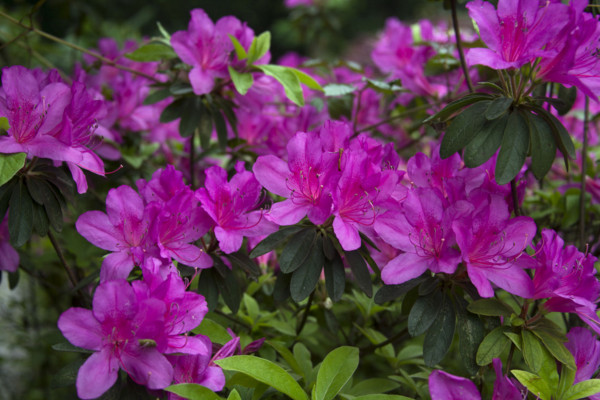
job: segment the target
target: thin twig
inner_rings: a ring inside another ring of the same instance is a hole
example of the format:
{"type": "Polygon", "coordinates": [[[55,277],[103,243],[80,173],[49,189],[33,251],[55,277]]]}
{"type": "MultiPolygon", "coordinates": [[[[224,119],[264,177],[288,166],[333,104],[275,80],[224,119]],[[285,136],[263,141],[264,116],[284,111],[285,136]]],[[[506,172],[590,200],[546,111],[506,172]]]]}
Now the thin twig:
{"type": "Polygon", "coordinates": [[[241,326],[249,332],[253,331],[252,330],[252,327],[244,322],[236,318],[217,309],[216,308],[213,312],[218,315],[223,317],[231,321],[232,322],[241,326]]]}
{"type": "Polygon", "coordinates": [[[511,192],[515,216],[520,216],[521,214],[519,207],[519,203],[518,198],[516,180],[516,176],[511,182],[511,192]]]}
{"type": "Polygon", "coordinates": [[[586,179],[588,142],[589,116],[589,99],[586,95],[585,100],[583,128],[583,144],[581,156],[582,157],[581,166],[581,183],[579,207],[579,240],[580,250],[584,250],[586,244],[585,229],[585,207],[586,179]]]}
{"type": "Polygon", "coordinates": [[[461,41],[460,32],[458,21],[457,12],[457,0],[451,0],[451,4],[452,18],[454,30],[456,38],[456,43],[461,65],[470,94],[474,92],[474,88],[468,70],[461,41]]]}
{"type": "Polygon", "coordinates": [[[95,52],[64,40],[34,27],[26,25],[0,10],[0,16],[21,27],[37,34],[43,37],[91,56],[96,58],[106,64],[111,66],[146,78],[156,82],[160,82],[157,78],[153,76],[117,63],[95,52]]]}
{"type": "Polygon", "coordinates": [[[296,335],[298,336],[301,332],[306,324],[312,302],[314,297],[315,291],[314,289],[309,296],[307,303],[304,309],[304,313],[301,321],[300,324],[296,330],[296,335]]]}
{"type": "Polygon", "coordinates": [[[195,145],[194,141],[196,136],[198,132],[198,128],[196,128],[193,132],[190,139],[190,148],[189,155],[190,161],[189,159],[190,165],[190,185],[192,190],[196,190],[195,183],[195,145]]]}
{"type": "Polygon", "coordinates": [[[405,329],[399,332],[393,336],[382,342],[376,344],[372,344],[366,347],[360,349],[361,352],[371,352],[376,349],[379,348],[383,347],[396,341],[403,338],[408,336],[408,330],[406,327],[405,329]]]}
{"type": "Polygon", "coordinates": [[[52,232],[48,229],[48,236],[63,267],[67,273],[69,279],[74,288],[78,286],[78,281],[77,277],[74,271],[70,268],[58,243],[52,232]]]}

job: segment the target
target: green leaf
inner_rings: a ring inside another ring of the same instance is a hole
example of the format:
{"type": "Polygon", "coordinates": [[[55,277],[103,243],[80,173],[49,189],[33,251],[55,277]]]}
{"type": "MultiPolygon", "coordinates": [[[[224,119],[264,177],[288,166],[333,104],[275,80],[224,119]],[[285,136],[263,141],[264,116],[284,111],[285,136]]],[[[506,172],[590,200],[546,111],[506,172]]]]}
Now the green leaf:
{"type": "Polygon", "coordinates": [[[493,359],[499,357],[502,353],[509,345],[511,341],[503,334],[509,330],[509,328],[502,326],[500,326],[491,331],[483,340],[479,347],[476,357],[477,365],[484,366],[492,363],[493,359]]]}
{"type": "Polygon", "coordinates": [[[324,92],[326,97],[330,97],[341,96],[345,95],[350,94],[358,90],[355,86],[348,84],[341,84],[331,83],[333,84],[328,84],[323,87],[324,92]]]}
{"type": "Polygon", "coordinates": [[[421,276],[397,285],[385,285],[380,288],[375,295],[374,299],[375,303],[380,305],[389,301],[391,301],[403,295],[423,282],[426,278],[425,276],[421,276]]]}
{"type": "Polygon", "coordinates": [[[268,236],[256,245],[252,250],[249,255],[250,258],[255,258],[265,254],[273,250],[277,247],[292,235],[300,231],[306,229],[300,226],[285,226],[287,227],[282,227],[277,231],[268,236]]]}
{"type": "Polygon", "coordinates": [[[592,379],[580,382],[571,387],[563,396],[563,400],[576,400],[584,398],[595,394],[600,393],[600,379],[592,379]]]}
{"type": "Polygon", "coordinates": [[[275,349],[282,357],[292,369],[296,373],[301,376],[303,376],[304,372],[294,357],[292,353],[283,343],[272,340],[268,340],[265,342],[275,349]]]}
{"type": "Polygon", "coordinates": [[[132,52],[124,55],[125,57],[131,60],[141,62],[159,61],[167,59],[171,59],[177,57],[177,56],[171,47],[164,44],[158,43],[150,43],[145,45],[144,45],[132,52]]]}
{"type": "Polygon", "coordinates": [[[197,292],[205,297],[208,307],[209,311],[214,310],[218,304],[219,291],[214,275],[218,274],[212,269],[203,269],[198,281],[197,292]]]}
{"type": "MultiPolygon", "coordinates": [[[[333,260],[324,260],[324,268],[325,280],[327,292],[332,301],[337,302],[341,299],[345,289],[345,270],[342,259],[336,251],[333,260]]],[[[329,238],[325,238],[326,241],[329,238]]]]}
{"type": "Polygon", "coordinates": [[[575,149],[572,141],[570,136],[568,132],[562,123],[555,116],[550,113],[545,109],[541,107],[534,107],[535,111],[537,112],[540,117],[544,118],[545,122],[551,127],[556,143],[561,151],[565,157],[575,158],[575,149]]]}
{"type": "Polygon", "coordinates": [[[431,325],[436,319],[441,308],[440,305],[443,300],[443,294],[439,291],[433,291],[427,295],[419,297],[413,306],[408,317],[408,331],[410,335],[414,337],[420,335],[428,330],[431,325]]]}
{"type": "Polygon", "coordinates": [[[198,384],[190,383],[182,383],[180,384],[176,384],[166,387],[164,390],[185,398],[191,400],[220,400],[223,399],[211,390],[205,387],[198,384]]]}
{"type": "Polygon", "coordinates": [[[558,113],[562,116],[569,112],[572,108],[576,99],[577,95],[577,88],[574,86],[570,88],[567,88],[562,85],[559,85],[558,96],[559,99],[563,101],[561,105],[554,105],[554,106],[558,113]]]}
{"type": "Polygon", "coordinates": [[[320,91],[324,91],[324,89],[313,77],[306,73],[298,69],[290,67],[287,67],[298,77],[299,81],[307,87],[311,89],[320,91]]]}
{"type": "Polygon", "coordinates": [[[465,107],[478,102],[488,100],[492,100],[493,98],[490,94],[476,93],[466,95],[466,96],[460,99],[454,101],[450,103],[445,107],[437,113],[429,117],[422,122],[427,123],[437,121],[441,122],[445,121],[458,111],[465,107]]]}
{"type": "Polygon", "coordinates": [[[239,393],[236,389],[233,389],[230,393],[227,399],[228,400],[242,400],[242,399],[239,393]]]}
{"type": "Polygon", "coordinates": [[[477,351],[485,335],[483,323],[477,315],[467,311],[466,307],[466,301],[457,297],[455,307],[458,319],[458,325],[459,347],[461,356],[463,363],[469,372],[474,375],[478,372],[479,368],[476,362],[476,357],[477,351]]]}
{"type": "Polygon", "coordinates": [[[372,297],[372,286],[371,275],[364,259],[360,254],[359,250],[355,250],[351,251],[345,251],[345,258],[349,265],[353,274],[355,281],[358,286],[368,297],[372,297]]]}
{"type": "Polygon", "coordinates": [[[271,35],[269,31],[264,32],[253,40],[247,54],[248,60],[248,65],[252,64],[261,58],[269,51],[271,43],[271,35]]]}
{"type": "Polygon", "coordinates": [[[348,394],[354,396],[361,396],[373,394],[378,394],[387,392],[397,388],[401,385],[396,382],[389,379],[377,378],[372,378],[361,381],[352,387],[347,393],[348,394]]]}
{"type": "Polygon", "coordinates": [[[558,338],[544,331],[537,330],[533,330],[533,333],[539,338],[540,338],[544,345],[553,356],[559,361],[564,364],[569,368],[575,369],[576,366],[574,358],[572,354],[564,345],[558,338]]]}
{"type": "Polygon", "coordinates": [[[399,85],[394,83],[394,81],[389,83],[388,82],[370,79],[363,77],[363,81],[367,81],[367,86],[373,89],[379,93],[389,95],[393,95],[401,91],[408,91],[399,85]]]}
{"type": "Polygon", "coordinates": [[[0,130],[4,130],[5,131],[9,130],[10,127],[8,119],[5,117],[0,117],[0,130]]]}
{"type": "Polygon", "coordinates": [[[9,289],[12,290],[16,288],[19,282],[20,278],[20,273],[21,269],[17,269],[16,271],[8,273],[8,279],[9,289]]]}
{"type": "Polygon", "coordinates": [[[5,184],[7,182],[25,165],[26,155],[25,153],[17,153],[13,154],[0,154],[0,186],[5,184]]]}
{"type": "Polygon", "coordinates": [[[171,96],[171,91],[168,89],[161,89],[155,91],[151,93],[144,99],[143,104],[145,105],[149,105],[157,103],[171,96]]]}
{"type": "Polygon", "coordinates": [[[290,283],[290,295],[294,301],[299,302],[308,297],[318,283],[324,263],[323,244],[322,236],[317,235],[315,240],[309,248],[304,247],[303,251],[307,253],[307,256],[300,267],[293,272],[290,283]]]}
{"type": "Polygon", "coordinates": [[[206,317],[204,317],[200,325],[191,331],[195,334],[199,334],[207,336],[212,342],[222,345],[230,341],[232,338],[225,328],[216,322],[206,317]]]}
{"type": "Polygon", "coordinates": [[[179,98],[174,101],[165,108],[162,112],[159,119],[160,123],[167,123],[175,120],[181,117],[183,112],[184,102],[184,98],[179,98]]]}
{"type": "Polygon", "coordinates": [[[491,101],[484,100],[476,103],[457,116],[450,124],[442,140],[440,148],[440,155],[444,160],[464,148],[474,138],[475,138],[486,121],[484,113],[491,101]]]}
{"type": "Polygon", "coordinates": [[[281,66],[268,64],[266,65],[255,65],[255,67],[259,69],[267,75],[272,77],[278,81],[282,85],[289,100],[299,106],[304,106],[304,99],[302,90],[298,76],[289,68],[281,66]]]}
{"type": "Polygon", "coordinates": [[[503,115],[503,116],[487,122],[482,126],[479,132],[465,147],[464,156],[465,165],[470,168],[474,168],[481,165],[490,159],[497,151],[501,144],[507,122],[508,122],[508,115],[503,115]]]}
{"type": "Polygon", "coordinates": [[[352,94],[338,97],[327,97],[327,105],[329,114],[332,119],[339,119],[344,117],[350,120],[352,118],[353,100],[354,98],[352,94]]]}
{"type": "Polygon", "coordinates": [[[246,51],[239,41],[233,35],[229,34],[228,35],[234,47],[238,60],[243,60],[249,57],[246,51]]]}
{"type": "Polygon", "coordinates": [[[202,108],[204,108],[201,97],[197,96],[189,97],[184,98],[181,108],[179,109],[181,113],[180,116],[179,131],[182,137],[189,137],[194,133],[200,122],[202,115],[202,108]]]}
{"type": "Polygon", "coordinates": [[[531,139],[531,152],[532,170],[536,178],[540,180],[545,176],[550,169],[556,156],[556,143],[553,136],[551,127],[540,117],[534,114],[527,113],[531,139]]]}
{"type": "Polygon", "coordinates": [[[552,390],[548,385],[543,379],[536,375],[526,371],[516,370],[511,370],[512,374],[518,379],[520,383],[526,387],[533,395],[543,400],[551,400],[552,390]]]}
{"type": "Polygon", "coordinates": [[[543,361],[543,351],[542,346],[538,338],[534,334],[529,331],[525,329],[521,331],[522,339],[523,357],[526,363],[531,369],[533,372],[537,373],[540,369],[542,365],[543,361]]]}
{"type": "Polygon", "coordinates": [[[358,366],[359,360],[359,351],[357,347],[343,346],[330,352],[323,361],[318,371],[316,383],[313,389],[314,393],[313,400],[332,400],[346,383],[352,376],[358,366]]]}
{"type": "Polygon", "coordinates": [[[286,245],[283,250],[279,259],[280,268],[283,273],[291,273],[300,267],[308,257],[310,252],[307,250],[313,248],[317,238],[317,234],[314,228],[308,228],[300,231],[293,235],[289,242],[286,245]]]}
{"type": "Polygon", "coordinates": [[[223,255],[231,262],[232,265],[240,268],[246,272],[250,277],[257,277],[261,275],[261,271],[259,267],[253,260],[249,258],[245,251],[241,250],[237,252],[223,255]]]}
{"type": "Polygon", "coordinates": [[[53,350],[59,351],[62,352],[73,352],[80,353],[89,354],[93,353],[93,351],[85,349],[75,346],[68,342],[60,342],[62,343],[58,343],[51,346],[53,350]]]}
{"type": "Polygon", "coordinates": [[[352,400],[413,400],[410,398],[405,396],[392,394],[368,394],[370,395],[365,395],[356,397],[352,400]]]}
{"type": "Polygon", "coordinates": [[[46,236],[48,232],[49,224],[48,218],[45,212],[44,207],[34,202],[33,203],[33,228],[36,233],[41,237],[46,236]]]}
{"type": "Polygon", "coordinates": [[[448,351],[453,340],[456,322],[455,313],[451,300],[448,296],[444,295],[442,304],[438,306],[440,310],[436,319],[427,332],[425,336],[423,347],[423,356],[425,364],[430,367],[433,367],[441,361],[448,351]]]}
{"type": "Polygon", "coordinates": [[[293,377],[282,368],[273,362],[257,357],[244,355],[240,355],[214,361],[214,363],[218,365],[225,370],[241,372],[253,378],[274,388],[295,400],[308,400],[308,397],[293,377]]]}
{"type": "Polygon", "coordinates": [[[491,102],[485,112],[486,119],[491,120],[498,118],[507,112],[513,103],[513,99],[506,97],[499,97],[492,101],[491,102]]]}
{"type": "Polygon", "coordinates": [[[200,111],[200,115],[198,128],[201,147],[204,149],[209,149],[213,130],[213,121],[211,113],[208,107],[201,107],[200,111]]]}
{"type": "Polygon", "coordinates": [[[522,350],[523,343],[521,335],[518,334],[513,332],[505,332],[504,334],[506,335],[517,348],[519,351],[523,351],[522,350]]]}
{"type": "Polygon", "coordinates": [[[57,232],[61,232],[63,225],[63,218],[62,209],[55,190],[53,189],[53,185],[46,180],[35,178],[28,178],[26,182],[28,190],[33,200],[37,203],[44,206],[45,213],[50,224],[57,232]]]}
{"type": "Polygon", "coordinates": [[[499,316],[510,317],[515,311],[507,304],[500,300],[492,298],[483,299],[477,300],[469,304],[467,308],[470,312],[480,315],[491,316],[499,316]]]}
{"type": "Polygon", "coordinates": [[[235,70],[232,66],[228,66],[228,70],[233,83],[237,91],[242,95],[246,95],[246,94],[253,84],[253,78],[252,74],[248,72],[246,73],[241,73],[235,70]]]}
{"type": "Polygon", "coordinates": [[[293,353],[296,360],[299,366],[302,371],[301,375],[303,376],[306,385],[308,385],[309,378],[313,370],[311,355],[309,351],[303,343],[297,342],[293,348],[293,353]]]}
{"type": "Polygon", "coordinates": [[[216,109],[218,110],[212,110],[212,116],[215,128],[217,132],[217,136],[219,145],[223,151],[227,146],[228,134],[225,120],[221,111],[222,110],[216,109]]]}
{"type": "Polygon", "coordinates": [[[508,183],[519,173],[525,161],[528,152],[530,139],[529,134],[529,128],[521,112],[517,111],[513,111],[510,115],[504,131],[501,147],[496,164],[495,175],[496,182],[501,185],[508,183]]]}
{"type": "Polygon", "coordinates": [[[23,179],[19,179],[18,183],[14,189],[10,198],[9,205],[9,221],[8,219],[10,242],[13,247],[19,247],[28,241],[32,234],[33,226],[33,201],[23,179]]]}
{"type": "Polygon", "coordinates": [[[83,360],[77,360],[73,362],[68,364],[55,373],[54,372],[51,381],[50,388],[52,389],[71,386],[75,385],[78,371],[82,365],[85,361],[83,360]]]}
{"type": "Polygon", "coordinates": [[[430,58],[426,63],[424,69],[425,76],[433,76],[443,74],[453,70],[459,67],[460,63],[455,57],[448,53],[440,53],[430,58]]]}

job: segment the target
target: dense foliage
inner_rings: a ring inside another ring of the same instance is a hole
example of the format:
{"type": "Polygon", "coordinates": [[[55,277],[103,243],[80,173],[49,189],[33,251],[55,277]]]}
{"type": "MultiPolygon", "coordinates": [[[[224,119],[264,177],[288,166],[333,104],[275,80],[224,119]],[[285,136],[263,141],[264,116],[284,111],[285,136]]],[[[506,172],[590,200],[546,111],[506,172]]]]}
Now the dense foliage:
{"type": "MultiPolygon", "coordinates": [[[[191,10],[188,28],[170,32],[158,23],[157,36],[138,42],[102,38],[92,50],[70,43],[0,11],[0,17],[22,32],[5,45],[16,46],[33,34],[83,53],[71,71],[9,64],[2,69],[0,101],[0,214],[4,215],[0,240],[0,277],[9,284],[1,299],[5,308],[26,283],[35,296],[21,317],[31,325],[30,372],[50,367],[52,379],[39,392],[0,377],[7,399],[25,395],[35,398],[128,399],[134,398],[255,400],[271,398],[306,400],[497,399],[571,400],[600,397],[600,379],[595,379],[600,363],[600,319],[597,313],[600,198],[597,159],[600,81],[600,24],[588,0],[473,0],[465,5],[475,29],[458,28],[456,0],[443,1],[453,24],[427,20],[409,25],[392,16],[372,44],[368,59],[350,61],[307,58],[291,52],[274,61],[271,55],[271,32],[258,33],[233,15],[214,20],[202,9],[191,10]]],[[[285,0],[296,26],[315,41],[335,13],[334,0],[285,0]]],[[[9,348],[14,337],[6,334],[1,376],[12,376],[8,361],[19,358],[19,347],[9,348]]],[[[50,61],[24,44],[39,61],[50,61]]]]}

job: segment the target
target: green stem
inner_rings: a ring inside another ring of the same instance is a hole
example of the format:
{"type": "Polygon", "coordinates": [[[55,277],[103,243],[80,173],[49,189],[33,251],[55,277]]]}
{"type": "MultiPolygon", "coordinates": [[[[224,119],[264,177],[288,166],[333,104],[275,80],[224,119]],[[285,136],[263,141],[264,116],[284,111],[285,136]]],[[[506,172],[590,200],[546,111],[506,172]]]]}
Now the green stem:
{"type": "Polygon", "coordinates": [[[48,230],[48,236],[55,251],[62,265],[65,270],[72,285],[75,287],[78,285],[78,279],[74,271],[70,268],[58,243],[51,230],[48,230]]]}
{"type": "Polygon", "coordinates": [[[298,327],[296,331],[296,335],[298,336],[301,332],[306,324],[307,320],[313,300],[315,292],[315,290],[313,290],[309,296],[306,306],[305,305],[303,316],[299,326],[298,327]]]}
{"type": "Polygon", "coordinates": [[[586,244],[585,229],[585,209],[586,177],[587,162],[588,140],[588,132],[589,126],[588,122],[589,118],[589,99],[586,95],[585,100],[584,115],[583,140],[581,168],[581,183],[579,207],[579,240],[580,250],[583,251],[586,244]]]}
{"type": "Polygon", "coordinates": [[[462,70],[464,74],[467,85],[470,93],[474,93],[474,88],[468,70],[465,59],[461,41],[459,23],[458,25],[457,8],[457,0],[451,0],[451,6],[453,26],[456,38],[456,43],[462,70]]]}
{"type": "Polygon", "coordinates": [[[26,25],[0,10],[0,16],[21,27],[37,34],[47,39],[89,55],[98,59],[104,63],[111,66],[137,75],[142,76],[155,82],[160,82],[157,78],[139,71],[119,64],[95,52],[69,42],[31,26],[26,25]]]}
{"type": "Polygon", "coordinates": [[[198,129],[197,127],[192,134],[190,140],[189,163],[190,161],[190,185],[192,190],[196,190],[195,183],[195,139],[198,129]]]}
{"type": "Polygon", "coordinates": [[[517,191],[516,178],[514,178],[511,182],[511,193],[513,204],[514,212],[515,216],[520,216],[521,214],[519,207],[518,196],[517,191]]]}

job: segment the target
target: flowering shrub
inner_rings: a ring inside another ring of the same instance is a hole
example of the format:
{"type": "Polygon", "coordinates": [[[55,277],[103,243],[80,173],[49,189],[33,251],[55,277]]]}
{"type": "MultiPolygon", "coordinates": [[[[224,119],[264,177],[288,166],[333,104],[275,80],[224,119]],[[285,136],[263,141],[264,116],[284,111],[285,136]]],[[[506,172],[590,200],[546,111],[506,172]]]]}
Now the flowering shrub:
{"type": "MultiPolygon", "coordinates": [[[[64,338],[53,349],[72,353],[71,363],[56,373],[56,381],[81,399],[138,398],[258,400],[263,398],[395,400],[406,399],[579,399],[600,397],[597,300],[600,290],[595,263],[600,252],[597,151],[597,103],[600,92],[599,23],[587,1],[498,0],[497,6],[483,0],[465,4],[477,32],[424,20],[412,26],[390,17],[364,65],[309,60],[290,53],[275,63],[270,54],[271,33],[258,34],[233,15],[214,22],[202,9],[191,10],[189,28],[136,43],[129,41],[121,48],[110,37],[100,41],[71,74],[16,65],[3,67],[0,94],[0,209],[2,216],[0,268],[13,286],[20,270],[46,283],[41,264],[32,254],[47,254],[51,245],[71,285],[59,289],[70,305],[59,306],[58,329],[64,338]]],[[[309,15],[329,7],[326,1],[287,1],[286,6],[309,15]]],[[[0,16],[19,26],[41,32],[1,12],[0,16]]],[[[456,0],[449,7],[456,18],[456,0]]]]}

